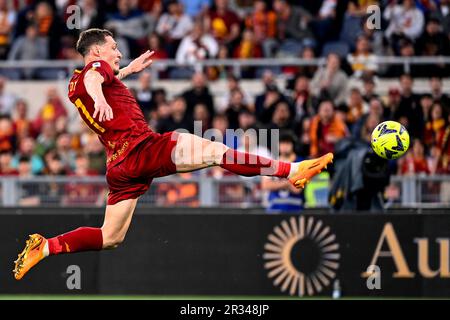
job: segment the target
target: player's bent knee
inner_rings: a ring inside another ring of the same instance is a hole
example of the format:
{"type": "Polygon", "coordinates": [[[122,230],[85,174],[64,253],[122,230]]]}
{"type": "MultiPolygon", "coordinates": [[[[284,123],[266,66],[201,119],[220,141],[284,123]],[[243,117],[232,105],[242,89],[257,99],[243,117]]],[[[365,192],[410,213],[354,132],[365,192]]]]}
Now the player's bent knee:
{"type": "Polygon", "coordinates": [[[103,249],[113,249],[117,248],[120,244],[122,244],[125,238],[125,234],[122,234],[113,232],[109,232],[105,230],[102,229],[103,235],[103,249]]]}
{"type": "Polygon", "coordinates": [[[207,141],[209,142],[204,149],[205,150],[206,158],[205,156],[206,161],[210,162],[210,164],[214,164],[219,165],[222,161],[223,156],[226,151],[227,151],[228,147],[222,143],[218,142],[207,141]]]}

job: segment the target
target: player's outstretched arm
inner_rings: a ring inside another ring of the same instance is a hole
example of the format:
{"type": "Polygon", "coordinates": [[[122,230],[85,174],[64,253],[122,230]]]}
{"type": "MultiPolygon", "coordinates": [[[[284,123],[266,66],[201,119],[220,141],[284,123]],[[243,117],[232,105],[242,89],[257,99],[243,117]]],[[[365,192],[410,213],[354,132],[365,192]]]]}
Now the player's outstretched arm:
{"type": "Polygon", "coordinates": [[[133,73],[136,73],[141,71],[148,67],[152,64],[153,60],[149,58],[153,57],[154,51],[152,51],[148,50],[137,58],[132,61],[129,65],[119,70],[119,74],[117,75],[118,79],[122,80],[124,78],[133,73]]]}
{"type": "Polygon", "coordinates": [[[88,93],[94,101],[94,110],[93,118],[95,119],[98,114],[98,121],[111,120],[113,119],[113,113],[112,109],[108,104],[102,90],[102,84],[104,80],[103,76],[98,72],[94,70],[88,70],[84,77],[84,84],[88,93]]]}

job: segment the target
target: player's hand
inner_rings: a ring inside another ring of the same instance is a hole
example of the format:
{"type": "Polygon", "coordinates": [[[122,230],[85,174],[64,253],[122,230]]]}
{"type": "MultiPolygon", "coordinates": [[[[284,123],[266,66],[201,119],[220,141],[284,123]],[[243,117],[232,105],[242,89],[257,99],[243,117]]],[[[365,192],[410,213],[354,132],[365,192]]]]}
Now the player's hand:
{"type": "Polygon", "coordinates": [[[149,58],[153,57],[154,51],[152,51],[148,50],[137,58],[132,61],[128,66],[129,69],[131,73],[136,73],[141,71],[148,67],[152,64],[153,60],[149,58]]]}
{"type": "Polygon", "coordinates": [[[109,105],[105,100],[96,100],[94,106],[95,112],[94,110],[93,118],[95,119],[98,114],[98,120],[99,122],[112,120],[113,118],[113,113],[112,109],[109,105]]]}

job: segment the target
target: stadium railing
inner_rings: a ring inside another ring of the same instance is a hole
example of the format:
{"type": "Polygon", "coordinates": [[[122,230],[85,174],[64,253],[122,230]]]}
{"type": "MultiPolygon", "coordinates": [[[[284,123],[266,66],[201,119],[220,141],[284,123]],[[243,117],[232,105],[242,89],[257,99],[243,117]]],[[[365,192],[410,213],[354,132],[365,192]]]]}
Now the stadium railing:
{"type": "MultiPolygon", "coordinates": [[[[160,70],[172,67],[191,67],[192,69],[201,68],[207,66],[218,66],[231,67],[235,75],[241,75],[241,68],[250,67],[255,67],[266,68],[290,66],[320,66],[325,64],[326,58],[322,57],[311,59],[305,59],[289,57],[266,59],[211,59],[199,61],[193,64],[189,63],[181,64],[172,59],[154,61],[153,66],[149,71],[153,73],[154,79],[158,79],[160,70]]],[[[0,61],[0,70],[5,76],[4,71],[11,69],[17,70],[28,69],[61,70],[62,72],[58,74],[57,78],[64,78],[71,74],[73,70],[82,66],[83,61],[79,60],[20,60],[16,61],[0,61]]],[[[413,65],[450,65],[450,57],[446,56],[417,56],[407,57],[385,56],[376,56],[374,63],[381,66],[399,65],[403,65],[403,71],[409,73],[413,65]]],[[[122,60],[123,65],[128,64],[131,60],[122,60]]]]}
{"type": "MultiPolygon", "coordinates": [[[[251,178],[235,176],[213,177],[202,171],[187,178],[180,176],[173,176],[161,178],[154,180],[149,191],[140,198],[140,206],[156,206],[171,207],[175,206],[194,207],[211,207],[218,206],[222,207],[247,208],[263,207],[265,203],[265,192],[261,190],[259,177],[251,178]]],[[[101,176],[78,177],[68,176],[44,176],[25,178],[11,177],[3,177],[0,181],[0,207],[37,206],[75,207],[84,206],[104,206],[107,194],[107,187],[105,177],[101,176]]],[[[392,176],[390,185],[385,193],[388,199],[387,207],[398,208],[450,208],[450,175],[423,176],[419,175],[411,176],[392,176]]],[[[306,207],[324,208],[328,206],[328,190],[329,182],[328,178],[319,177],[310,184],[305,191],[306,207]]]]}

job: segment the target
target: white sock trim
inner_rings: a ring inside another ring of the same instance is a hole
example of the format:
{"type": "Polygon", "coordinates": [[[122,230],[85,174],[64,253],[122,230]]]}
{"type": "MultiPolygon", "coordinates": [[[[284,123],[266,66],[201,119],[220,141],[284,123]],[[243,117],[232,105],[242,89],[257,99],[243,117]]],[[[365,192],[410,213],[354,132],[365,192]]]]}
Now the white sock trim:
{"type": "Polygon", "coordinates": [[[44,257],[48,257],[49,255],[48,241],[46,239],[46,243],[45,243],[43,251],[44,257]]]}
{"type": "Polygon", "coordinates": [[[292,177],[292,176],[298,172],[298,170],[300,162],[293,162],[295,163],[291,163],[291,166],[290,171],[288,177],[288,179],[292,177]]]}

